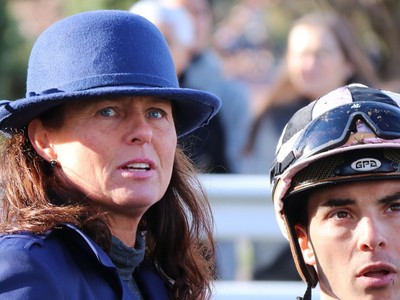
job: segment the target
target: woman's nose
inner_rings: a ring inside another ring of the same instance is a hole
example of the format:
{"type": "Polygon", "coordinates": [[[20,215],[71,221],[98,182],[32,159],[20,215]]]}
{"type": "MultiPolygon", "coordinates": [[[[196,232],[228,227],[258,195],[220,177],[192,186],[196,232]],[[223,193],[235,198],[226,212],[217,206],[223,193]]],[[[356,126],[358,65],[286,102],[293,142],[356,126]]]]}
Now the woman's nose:
{"type": "Polygon", "coordinates": [[[127,140],[128,143],[135,143],[144,144],[149,143],[152,141],[153,131],[151,126],[147,120],[145,116],[138,116],[136,115],[130,124],[129,124],[127,140]]]}

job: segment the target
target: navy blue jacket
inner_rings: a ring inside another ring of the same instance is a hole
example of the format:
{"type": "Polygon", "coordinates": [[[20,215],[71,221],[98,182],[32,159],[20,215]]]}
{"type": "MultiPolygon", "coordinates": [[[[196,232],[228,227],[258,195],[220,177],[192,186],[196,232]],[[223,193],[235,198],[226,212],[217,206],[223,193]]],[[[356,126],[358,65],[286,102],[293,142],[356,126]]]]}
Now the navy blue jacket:
{"type": "MultiPolygon", "coordinates": [[[[108,300],[115,299],[138,299],[129,289],[127,285],[120,279],[116,268],[109,257],[101,248],[82,232],[70,225],[64,225],[58,229],[54,229],[45,234],[39,235],[25,233],[0,236],[0,298],[9,300],[16,299],[58,299],[82,299],[86,300],[95,299],[104,299],[108,300]]],[[[146,268],[141,268],[135,271],[135,279],[145,298],[149,300],[155,299],[160,300],[169,299],[168,292],[164,282],[156,273],[146,268]]]]}

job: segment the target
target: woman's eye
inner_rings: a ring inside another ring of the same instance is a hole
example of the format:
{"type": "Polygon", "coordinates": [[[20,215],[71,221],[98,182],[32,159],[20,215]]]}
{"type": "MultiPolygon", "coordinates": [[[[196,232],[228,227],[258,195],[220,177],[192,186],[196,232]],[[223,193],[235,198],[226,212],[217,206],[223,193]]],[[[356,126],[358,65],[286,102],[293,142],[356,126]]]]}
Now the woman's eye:
{"type": "Polygon", "coordinates": [[[148,111],[147,116],[150,118],[154,118],[159,119],[163,118],[166,114],[163,110],[159,109],[152,109],[148,111]]]}
{"type": "Polygon", "coordinates": [[[101,116],[110,117],[117,115],[117,113],[115,109],[111,107],[107,107],[102,109],[98,112],[101,116]]]}

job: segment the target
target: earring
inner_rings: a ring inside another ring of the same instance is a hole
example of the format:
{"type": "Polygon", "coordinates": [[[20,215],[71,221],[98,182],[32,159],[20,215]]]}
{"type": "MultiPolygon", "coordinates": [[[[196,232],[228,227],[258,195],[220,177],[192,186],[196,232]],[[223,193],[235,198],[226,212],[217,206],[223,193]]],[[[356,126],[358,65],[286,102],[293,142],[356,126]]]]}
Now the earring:
{"type": "Polygon", "coordinates": [[[51,159],[53,160],[49,160],[51,161],[49,162],[51,167],[55,168],[58,164],[57,160],[51,159]]]}

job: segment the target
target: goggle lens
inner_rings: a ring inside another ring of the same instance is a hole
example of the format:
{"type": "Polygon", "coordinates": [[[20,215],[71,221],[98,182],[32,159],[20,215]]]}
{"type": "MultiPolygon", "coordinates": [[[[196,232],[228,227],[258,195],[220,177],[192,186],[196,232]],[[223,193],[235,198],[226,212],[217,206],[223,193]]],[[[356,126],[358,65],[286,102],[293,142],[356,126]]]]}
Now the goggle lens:
{"type": "Polygon", "coordinates": [[[369,101],[363,102],[355,102],[338,107],[323,114],[313,121],[310,124],[302,135],[296,147],[297,157],[305,158],[320,152],[340,146],[346,143],[351,133],[357,132],[356,126],[358,121],[361,121],[371,129],[377,137],[384,139],[393,139],[400,138],[400,108],[389,104],[369,101]]]}

